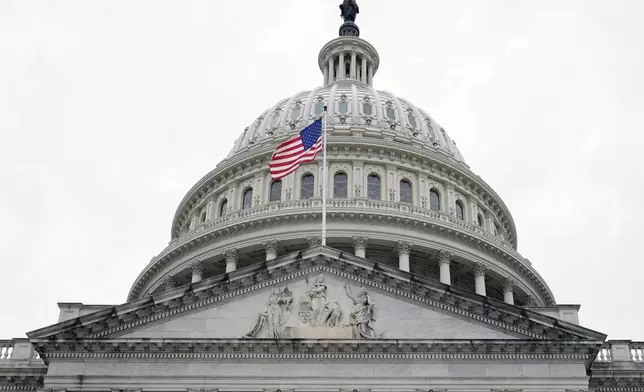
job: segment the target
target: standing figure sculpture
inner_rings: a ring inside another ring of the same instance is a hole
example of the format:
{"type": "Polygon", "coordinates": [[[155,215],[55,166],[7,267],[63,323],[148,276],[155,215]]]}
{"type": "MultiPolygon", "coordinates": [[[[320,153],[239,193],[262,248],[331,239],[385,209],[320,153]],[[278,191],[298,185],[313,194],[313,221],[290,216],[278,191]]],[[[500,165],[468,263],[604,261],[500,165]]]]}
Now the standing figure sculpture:
{"type": "Polygon", "coordinates": [[[265,338],[276,339],[285,337],[285,326],[290,316],[291,307],[293,300],[292,294],[286,286],[284,289],[277,292],[273,291],[267,302],[265,310],[258,314],[256,321],[251,328],[250,332],[245,335],[244,338],[258,338],[261,332],[265,329],[266,333],[265,338]]]}
{"type": "Polygon", "coordinates": [[[314,327],[321,326],[334,327],[338,324],[342,314],[341,308],[337,302],[333,302],[327,301],[327,288],[322,275],[318,275],[311,286],[306,293],[307,299],[310,304],[311,312],[309,322],[310,325],[314,327]]]}
{"type": "Polygon", "coordinates": [[[341,16],[345,22],[355,22],[356,17],[359,12],[359,8],[355,0],[344,0],[342,4],[339,7],[341,11],[341,16]]]}
{"type": "Polygon", "coordinates": [[[353,302],[353,306],[350,315],[350,321],[353,331],[353,338],[362,339],[370,339],[379,338],[380,336],[376,334],[370,323],[375,322],[374,313],[374,305],[365,288],[361,287],[357,295],[353,296],[349,285],[345,283],[344,287],[347,295],[353,302]]]}

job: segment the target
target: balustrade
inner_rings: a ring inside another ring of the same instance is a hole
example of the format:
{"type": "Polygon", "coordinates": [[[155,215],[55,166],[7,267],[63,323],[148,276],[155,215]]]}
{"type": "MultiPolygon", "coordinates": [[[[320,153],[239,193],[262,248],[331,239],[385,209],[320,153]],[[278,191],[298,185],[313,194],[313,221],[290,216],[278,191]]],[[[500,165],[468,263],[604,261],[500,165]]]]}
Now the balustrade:
{"type": "Polygon", "coordinates": [[[14,361],[30,362],[36,360],[40,362],[40,358],[37,352],[33,348],[33,347],[27,338],[23,339],[10,339],[0,340],[0,363],[4,363],[14,361]]]}
{"type": "Polygon", "coordinates": [[[614,344],[624,345],[628,345],[628,354],[625,353],[622,357],[628,356],[633,363],[644,364],[644,342],[632,342],[616,341],[618,342],[608,341],[602,346],[597,355],[595,362],[607,363],[618,362],[621,362],[613,358],[614,344]]]}
{"type": "Polygon", "coordinates": [[[13,340],[0,340],[0,361],[6,361],[11,359],[12,355],[13,347],[14,343],[13,340]]]}

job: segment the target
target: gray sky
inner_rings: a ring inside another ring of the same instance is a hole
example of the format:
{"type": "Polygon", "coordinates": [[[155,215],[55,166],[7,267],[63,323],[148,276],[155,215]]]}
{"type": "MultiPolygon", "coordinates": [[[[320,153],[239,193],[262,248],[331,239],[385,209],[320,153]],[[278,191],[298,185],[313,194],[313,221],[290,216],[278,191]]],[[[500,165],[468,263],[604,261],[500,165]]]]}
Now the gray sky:
{"type": "MultiPolygon", "coordinates": [[[[121,304],[138,272],[169,242],[170,224],[178,203],[191,186],[225,157],[236,137],[264,110],[283,98],[319,85],[323,79],[316,63],[320,47],[338,34],[340,0],[300,0],[188,1],[12,1],[0,0],[0,284],[2,288],[0,338],[23,337],[25,332],[56,322],[59,302],[121,304]]],[[[609,334],[609,338],[643,340],[644,259],[640,252],[644,207],[638,200],[643,191],[644,55],[644,1],[501,0],[359,0],[361,36],[378,48],[382,63],[373,85],[408,99],[431,114],[454,137],[468,164],[496,190],[510,208],[518,228],[519,250],[547,280],[559,303],[581,304],[581,325],[609,334]]]]}

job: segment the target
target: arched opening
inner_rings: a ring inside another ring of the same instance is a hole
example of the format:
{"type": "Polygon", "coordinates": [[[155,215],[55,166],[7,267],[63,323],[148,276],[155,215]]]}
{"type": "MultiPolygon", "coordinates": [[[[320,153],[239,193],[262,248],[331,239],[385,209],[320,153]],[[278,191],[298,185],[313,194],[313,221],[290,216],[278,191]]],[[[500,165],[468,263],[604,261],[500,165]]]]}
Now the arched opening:
{"type": "Polygon", "coordinates": [[[308,199],[314,196],[314,177],[312,174],[308,173],[302,177],[301,182],[301,199],[308,199]]]}
{"type": "Polygon", "coordinates": [[[381,200],[381,180],[379,176],[375,174],[370,174],[367,179],[367,195],[369,199],[374,200],[381,200]]]}
{"type": "Polygon", "coordinates": [[[346,173],[342,172],[339,172],[334,175],[334,190],[333,194],[335,198],[348,198],[348,177],[346,173]]]}
{"type": "Polygon", "coordinates": [[[440,199],[440,195],[438,191],[434,188],[433,187],[430,191],[430,209],[434,211],[440,211],[441,209],[440,204],[441,206],[440,199]]]}
{"type": "Polygon", "coordinates": [[[281,200],[282,186],[282,181],[280,180],[276,180],[271,183],[270,188],[270,193],[269,200],[270,202],[279,201],[281,200]]]}
{"type": "Polygon", "coordinates": [[[406,203],[412,203],[412,185],[410,181],[405,179],[404,179],[400,181],[400,201],[406,203]]]}
{"type": "Polygon", "coordinates": [[[484,220],[483,216],[479,213],[477,215],[477,224],[481,227],[485,226],[484,225],[484,220]]]}
{"type": "Polygon", "coordinates": [[[462,203],[460,200],[456,200],[455,204],[455,208],[456,218],[462,220],[464,220],[464,208],[462,203]]]}
{"type": "Polygon", "coordinates": [[[227,199],[223,199],[220,204],[219,211],[219,215],[220,217],[225,215],[227,212],[227,199]]]}
{"type": "Polygon", "coordinates": [[[204,223],[206,222],[207,214],[206,208],[203,208],[200,215],[200,223],[204,223]]]}
{"type": "Polygon", "coordinates": [[[251,188],[247,188],[244,192],[243,194],[242,207],[244,210],[252,208],[253,194],[253,189],[251,188]]]}

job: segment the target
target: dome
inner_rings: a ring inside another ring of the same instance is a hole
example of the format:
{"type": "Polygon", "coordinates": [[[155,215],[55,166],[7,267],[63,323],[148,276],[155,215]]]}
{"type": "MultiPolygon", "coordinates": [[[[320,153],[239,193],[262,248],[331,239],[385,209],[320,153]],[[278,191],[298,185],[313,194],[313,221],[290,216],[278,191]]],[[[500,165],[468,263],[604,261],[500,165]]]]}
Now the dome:
{"type": "Polygon", "coordinates": [[[552,305],[556,303],[548,286],[529,261],[517,252],[517,232],[511,213],[501,198],[482,178],[471,171],[453,140],[426,111],[388,91],[375,89],[373,81],[381,61],[374,47],[359,37],[357,26],[345,23],[340,30],[341,35],[324,45],[318,56],[318,65],[323,76],[321,86],[282,99],[259,115],[238,137],[227,157],[190,189],[177,208],[171,227],[171,241],[144,269],[134,282],[128,298],[134,300],[158,293],[178,285],[187,285],[203,279],[226,279],[227,274],[256,270],[269,261],[296,257],[300,253],[323,244],[343,254],[353,253],[358,257],[447,285],[519,306],[552,305]],[[321,156],[299,166],[296,171],[278,180],[271,179],[269,164],[272,154],[280,143],[294,136],[323,115],[326,106],[326,169],[321,156]],[[326,211],[326,236],[321,240],[322,212],[326,211]]]}
{"type": "Polygon", "coordinates": [[[303,91],[281,100],[260,115],[246,128],[235,142],[229,154],[228,158],[273,141],[296,133],[322,114],[324,106],[328,105],[328,123],[337,125],[333,130],[341,133],[348,131],[354,126],[365,130],[361,133],[361,137],[387,140],[395,143],[416,144],[426,150],[428,154],[433,153],[443,154],[459,163],[465,163],[463,158],[454,141],[436,121],[425,111],[407,100],[386,91],[381,91],[359,81],[347,79],[307,91],[303,91]]]}

